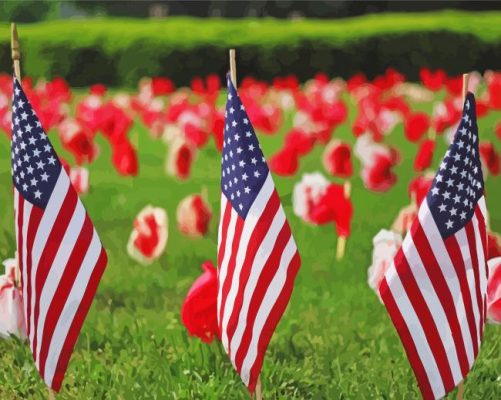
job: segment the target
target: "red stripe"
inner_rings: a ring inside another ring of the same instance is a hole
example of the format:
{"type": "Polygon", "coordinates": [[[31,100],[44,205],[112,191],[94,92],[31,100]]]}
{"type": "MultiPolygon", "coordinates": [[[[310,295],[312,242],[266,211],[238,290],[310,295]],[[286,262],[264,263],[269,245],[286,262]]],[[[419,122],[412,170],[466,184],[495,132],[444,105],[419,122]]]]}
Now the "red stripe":
{"type": "Polygon", "coordinates": [[[480,285],[479,267],[477,250],[476,246],[476,242],[475,233],[473,225],[473,220],[470,220],[465,227],[466,235],[470,252],[471,261],[474,277],[475,290],[477,305],[478,315],[479,313],[478,329],[479,337],[481,337],[482,328],[484,323],[483,314],[483,299],[481,294],[480,285]]]}
{"type": "Polygon", "coordinates": [[[455,345],[461,370],[463,377],[469,372],[469,363],[458,317],[455,306],[455,302],[447,283],[442,270],[435,257],[426,235],[419,220],[411,226],[411,233],[416,249],[419,253],[420,259],[426,261],[422,263],[429,277],[435,292],[446,315],[455,345]]]}
{"type": "Polygon", "coordinates": [[[73,320],[64,344],[62,348],[52,382],[52,389],[57,392],[59,392],[68,364],[82,326],[87,315],[101,278],[107,263],[107,256],[104,248],[101,248],[101,252],[95,267],[90,278],[84,295],[73,320]]]}
{"type": "Polygon", "coordinates": [[[34,360],[36,361],[37,347],[37,328],[39,313],[39,305],[40,295],[45,284],[46,279],[60,245],[76,207],[78,200],[78,196],[74,190],[68,190],[68,191],[53,225],[50,233],[46,240],[44,248],[36,271],[35,286],[35,296],[34,321],[33,344],[32,348],[34,360]]]}
{"type": "Polygon", "coordinates": [[[294,285],[294,281],[301,264],[299,253],[296,251],[287,269],[287,277],[283,288],[267,319],[262,333],[259,339],[257,355],[256,359],[251,369],[250,379],[248,387],[250,392],[254,391],[260,374],[266,351],[274,331],[278,323],[286,308],[291,296],[294,285]]]}
{"type": "Polygon", "coordinates": [[[380,295],[387,309],[393,324],[404,346],[405,351],[409,360],[418,383],[420,389],[424,399],[435,399],[435,397],[425,369],[420,358],[408,327],[397,305],[389,288],[386,278],[383,278],[379,290],[380,295]]]}
{"type": "Polygon", "coordinates": [[[46,360],[53,334],[67,300],[88,250],[93,236],[94,230],[92,223],[87,215],[85,220],[75,246],[72,251],[53,297],[47,312],[42,336],[40,339],[41,348],[39,358],[39,366],[40,374],[45,378],[45,368],[46,360]]]}
{"type": "MultiPolygon", "coordinates": [[[[232,313],[229,320],[226,331],[228,336],[228,340],[230,344],[238,324],[241,309],[243,302],[243,296],[252,268],[256,254],[264,239],[274,218],[280,206],[280,201],[277,192],[274,190],[268,201],[268,202],[251,235],[246,252],[245,259],[242,266],[239,278],[237,282],[237,295],[234,302],[232,313]]],[[[231,359],[231,345],[228,351],[231,359]]]]}
{"type": "Polygon", "coordinates": [[[424,298],[419,286],[409,265],[406,257],[401,247],[395,257],[394,262],[396,270],[403,287],[421,325],[427,341],[438,367],[439,372],[446,391],[447,392],[453,389],[455,385],[450,366],[444,346],[432,315],[424,298]]]}
{"type": "Polygon", "coordinates": [[[219,327],[221,334],[223,329],[222,325],[223,321],[223,317],[226,304],[227,297],[232,284],[233,276],[235,268],[237,252],[240,247],[240,241],[245,221],[236,213],[236,223],[234,231],[233,240],[231,244],[231,249],[230,258],[226,270],[227,270],[224,282],[218,282],[222,285],[221,300],[221,304],[219,312],[219,327]]]}
{"type": "Polygon", "coordinates": [[[459,282],[462,297],[465,308],[468,325],[470,331],[471,339],[474,351],[474,357],[476,357],[478,350],[478,345],[477,334],[475,326],[475,321],[473,311],[470,291],[466,275],[466,268],[459,245],[454,234],[444,241],[447,251],[452,261],[452,265],[454,266],[459,282]]]}
{"type": "Polygon", "coordinates": [[[256,286],[249,304],[249,308],[247,316],[246,326],[241,343],[235,354],[235,364],[238,372],[241,373],[241,367],[249,348],[253,333],[253,328],[256,317],[270,283],[275,275],[280,263],[281,256],[287,244],[291,237],[291,232],[287,221],[285,221],[277,238],[272,250],[263,268],[257,281],[256,286]]]}
{"type": "Polygon", "coordinates": [[[230,222],[231,214],[231,203],[227,200],[223,218],[221,222],[222,226],[221,239],[220,246],[218,252],[218,259],[217,263],[219,269],[224,257],[226,244],[226,240],[228,228],[230,222]]]}

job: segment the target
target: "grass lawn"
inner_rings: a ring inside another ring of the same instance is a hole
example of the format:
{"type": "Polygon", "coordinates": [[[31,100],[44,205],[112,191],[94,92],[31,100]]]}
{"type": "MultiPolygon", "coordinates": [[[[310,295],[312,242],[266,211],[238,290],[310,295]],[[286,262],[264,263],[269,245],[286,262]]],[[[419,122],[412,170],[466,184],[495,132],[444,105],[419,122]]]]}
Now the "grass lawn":
{"type": "MultiPolygon", "coordinates": [[[[219,207],[220,156],[212,143],[199,153],[189,182],[179,182],[164,174],[166,148],[161,142],[152,140],[143,125],[135,124],[131,134],[139,147],[140,173],[135,179],[120,178],[112,168],[109,146],[100,137],[101,155],[90,168],[91,191],[83,200],[108,251],[109,264],[77,344],[59,399],[248,399],[247,392],[218,343],[207,345],[189,335],[180,320],[180,308],[187,290],[201,272],[200,265],[207,258],[215,261],[219,207]],[[170,217],[168,250],[161,259],[148,267],[137,265],[125,252],[134,216],[148,203],[166,208],[170,217]],[[205,239],[191,240],[181,235],[176,226],[175,213],[178,202],[188,194],[199,191],[207,184],[214,214],[210,234],[205,239]]],[[[300,175],[290,178],[274,177],[302,257],[303,262],[289,306],[270,344],[262,375],[265,399],[418,399],[419,391],[402,346],[384,308],[367,284],[367,269],[371,262],[372,239],[379,229],[390,226],[399,209],[408,203],[407,184],[413,175],[412,162],[417,148],[405,141],[401,124],[385,141],[399,146],[404,158],[396,169],[400,181],[388,192],[379,195],[364,189],[358,176],[353,179],[352,197],[355,210],[352,235],[348,242],[345,258],[340,263],[335,260],[336,237],[333,226],[315,227],[304,224],[292,213],[291,192],[300,175]]],[[[0,342],[0,399],[46,399],[48,393],[35,368],[28,346],[16,340],[0,342]]],[[[465,399],[501,399],[501,327],[488,325],[479,357],[466,382],[465,399]]],[[[9,152],[9,141],[0,134],[0,223],[0,260],[13,256],[15,249],[9,152]]],[[[492,230],[501,231],[501,178],[488,177],[486,182],[492,230]]],[[[259,134],[265,156],[269,157],[279,148],[292,115],[288,115],[288,122],[280,134],[272,137],[259,134]]],[[[493,126],[501,117],[499,112],[490,114],[479,122],[481,138],[495,140],[497,148],[501,148],[493,133],[493,126]]],[[[323,149],[318,147],[302,160],[300,173],[322,170],[320,159],[323,149]]],[[[344,124],[334,134],[354,143],[349,124],[344,124]]],[[[446,150],[445,142],[439,137],[440,155],[446,150]]],[[[352,105],[350,121],[354,118],[352,105]]]]}

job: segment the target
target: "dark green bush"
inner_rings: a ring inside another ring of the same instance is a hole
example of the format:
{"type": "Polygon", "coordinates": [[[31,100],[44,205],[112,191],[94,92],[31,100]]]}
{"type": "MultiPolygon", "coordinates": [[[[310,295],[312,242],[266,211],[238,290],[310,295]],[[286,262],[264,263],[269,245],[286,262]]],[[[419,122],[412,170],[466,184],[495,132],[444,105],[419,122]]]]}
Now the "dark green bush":
{"type": "MultiPolygon", "coordinates": [[[[187,85],[194,76],[203,76],[214,72],[224,75],[228,68],[227,52],[230,47],[237,47],[238,76],[250,75],[267,80],[279,75],[296,74],[301,81],[307,79],[320,71],[347,78],[357,72],[364,72],[370,77],[380,73],[390,66],[402,71],[411,79],[417,79],[419,67],[445,68],[451,75],[471,70],[501,69],[501,12],[469,13],[448,11],[436,13],[382,14],[339,20],[238,20],[175,18],[163,20],[64,20],[19,26],[24,73],[36,78],[62,76],[75,86],[85,86],[96,82],[133,87],[141,77],[163,75],[171,78],[179,85],[187,85]]],[[[0,70],[11,72],[9,31],[6,25],[0,32],[0,70]]]]}

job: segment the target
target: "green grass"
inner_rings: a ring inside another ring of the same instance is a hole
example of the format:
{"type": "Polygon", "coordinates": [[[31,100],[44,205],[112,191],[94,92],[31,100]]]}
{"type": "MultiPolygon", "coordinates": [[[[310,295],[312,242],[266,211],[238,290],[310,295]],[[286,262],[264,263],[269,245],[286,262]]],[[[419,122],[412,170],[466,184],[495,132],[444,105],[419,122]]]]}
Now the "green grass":
{"type": "MultiPolygon", "coordinates": [[[[207,345],[189,336],[180,321],[180,306],[189,287],[201,271],[200,264],[207,259],[215,261],[218,217],[219,154],[211,143],[198,155],[190,181],[181,184],[163,173],[166,150],[158,141],[153,141],[143,127],[136,123],[131,134],[140,143],[140,175],[133,179],[120,178],[110,167],[110,150],[103,140],[99,140],[102,152],[98,160],[90,167],[92,192],[83,199],[109,254],[109,264],[81,334],[59,398],[70,399],[247,399],[246,390],[217,343],[207,345]],[[166,255],[149,267],[138,266],[125,252],[134,216],[148,203],[167,208],[171,220],[166,255]],[[214,213],[210,234],[206,239],[191,240],[183,237],[175,227],[175,210],[181,198],[200,189],[207,184],[214,213]]],[[[332,226],[316,227],[305,225],[292,212],[291,193],[294,183],[301,177],[286,178],[274,177],[303,260],[290,304],[269,346],[262,375],[265,399],[419,399],[416,382],[396,333],[384,308],[367,284],[367,268],[371,262],[372,238],[380,228],[389,227],[400,208],[408,202],[406,192],[416,148],[404,140],[402,127],[398,126],[387,140],[402,149],[404,157],[397,169],[399,183],[384,195],[365,190],[358,176],[353,179],[352,196],[355,208],[352,237],[348,241],[345,259],[335,262],[336,237],[332,226]]],[[[15,340],[0,342],[0,399],[46,399],[47,391],[35,368],[27,345],[15,340]]],[[[465,399],[501,399],[501,338],[499,327],[488,325],[479,358],[466,382],[465,399]]],[[[11,257],[15,251],[8,140],[0,136],[0,193],[0,259],[11,257]]],[[[501,232],[501,187],[499,178],[489,177],[487,181],[492,228],[501,232]]],[[[301,162],[301,173],[322,170],[320,159],[322,148],[318,147],[301,162]]],[[[481,138],[494,140],[493,125],[501,116],[493,113],[479,122],[481,138]]],[[[280,146],[284,131],[273,137],[260,135],[263,150],[268,158],[280,146]]],[[[353,142],[348,123],[344,124],[334,135],[353,142]]],[[[442,139],[439,154],[446,150],[442,139]]]]}

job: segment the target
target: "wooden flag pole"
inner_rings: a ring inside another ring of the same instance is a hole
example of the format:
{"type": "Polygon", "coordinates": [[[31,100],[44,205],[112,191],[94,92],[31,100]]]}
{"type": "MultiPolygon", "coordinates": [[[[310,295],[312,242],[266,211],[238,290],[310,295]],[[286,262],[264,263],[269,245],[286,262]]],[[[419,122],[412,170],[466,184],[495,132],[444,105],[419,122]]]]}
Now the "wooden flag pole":
{"type": "MultiPolygon", "coordinates": [[[[344,256],[346,245],[346,237],[342,236],[340,236],[337,241],[336,258],[339,262],[344,256]]],[[[344,185],[343,186],[344,192],[344,196],[347,200],[351,195],[351,184],[349,181],[345,181],[344,185]]]]}
{"type": "Polygon", "coordinates": [[[467,93],[468,93],[469,81],[469,75],[470,74],[466,73],[464,74],[463,75],[463,79],[462,96],[463,102],[465,101],[467,93]]]}
{"type": "Polygon", "coordinates": [[[461,381],[458,386],[457,396],[457,400],[463,400],[464,392],[465,388],[464,387],[464,381],[461,381]]]}
{"type": "MultiPolygon", "coordinates": [[[[13,63],[14,72],[16,77],[20,82],[21,79],[20,64],[20,60],[21,56],[18,35],[16,25],[15,23],[11,23],[11,56],[13,63]]],[[[21,279],[21,272],[19,266],[18,252],[16,250],[15,256],[16,260],[15,277],[15,283],[16,287],[20,287],[21,279]]]]}
{"type": "MultiPolygon", "coordinates": [[[[230,73],[230,77],[233,84],[235,88],[237,88],[237,84],[236,61],[236,53],[235,49],[230,49],[229,52],[230,73]]],[[[262,386],[260,377],[259,375],[257,382],[255,390],[255,399],[258,400],[262,400],[262,386]]]]}

